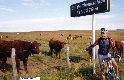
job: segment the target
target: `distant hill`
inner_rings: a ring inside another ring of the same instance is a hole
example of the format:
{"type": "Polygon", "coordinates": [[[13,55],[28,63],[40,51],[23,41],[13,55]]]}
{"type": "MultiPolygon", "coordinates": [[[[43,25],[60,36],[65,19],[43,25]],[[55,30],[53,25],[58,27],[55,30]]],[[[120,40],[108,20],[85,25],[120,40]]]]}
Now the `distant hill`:
{"type": "Polygon", "coordinates": [[[117,29],[115,30],[124,31],[124,29],[117,29]]]}

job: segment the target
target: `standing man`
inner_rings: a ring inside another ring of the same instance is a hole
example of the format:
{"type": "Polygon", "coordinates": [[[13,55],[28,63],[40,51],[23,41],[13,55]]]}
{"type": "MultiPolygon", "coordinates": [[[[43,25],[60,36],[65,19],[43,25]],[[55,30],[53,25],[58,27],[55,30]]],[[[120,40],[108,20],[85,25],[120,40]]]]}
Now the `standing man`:
{"type": "MultiPolygon", "coordinates": [[[[112,40],[112,39],[107,36],[108,31],[106,30],[104,29],[106,28],[101,28],[101,36],[101,37],[97,39],[99,40],[96,40],[94,44],[93,44],[87,48],[83,50],[83,52],[91,50],[91,49],[97,45],[99,45],[98,54],[100,67],[101,69],[101,76],[102,80],[105,80],[105,73],[104,68],[104,64],[103,60],[106,58],[110,57],[111,55],[112,54],[109,54],[109,50],[111,45],[116,55],[118,54],[117,50],[112,40]]],[[[115,69],[115,71],[117,76],[117,80],[119,80],[118,73],[118,66],[115,60],[114,59],[113,57],[112,59],[112,63],[115,69]]]]}

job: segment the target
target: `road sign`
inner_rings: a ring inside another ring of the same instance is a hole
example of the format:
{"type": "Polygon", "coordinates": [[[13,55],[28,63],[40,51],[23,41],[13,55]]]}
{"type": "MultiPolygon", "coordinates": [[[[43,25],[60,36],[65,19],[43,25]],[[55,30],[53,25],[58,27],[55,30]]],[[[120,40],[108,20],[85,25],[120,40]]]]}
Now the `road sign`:
{"type": "Polygon", "coordinates": [[[71,5],[70,7],[71,11],[71,17],[77,17],[82,16],[91,15],[95,13],[95,14],[100,13],[109,12],[110,10],[110,0],[88,0],[86,1],[85,1],[71,5]]]}
{"type": "MultiPolygon", "coordinates": [[[[77,17],[89,15],[92,15],[92,25],[93,39],[93,44],[95,41],[95,21],[94,17],[95,19],[95,14],[107,12],[111,11],[110,10],[110,0],[88,0],[86,1],[85,1],[71,5],[70,7],[71,13],[71,17],[77,17]]],[[[96,56],[95,52],[95,48],[93,48],[93,74],[96,74],[96,68],[95,63],[96,65],[95,58],[95,54],[96,56]]]]}

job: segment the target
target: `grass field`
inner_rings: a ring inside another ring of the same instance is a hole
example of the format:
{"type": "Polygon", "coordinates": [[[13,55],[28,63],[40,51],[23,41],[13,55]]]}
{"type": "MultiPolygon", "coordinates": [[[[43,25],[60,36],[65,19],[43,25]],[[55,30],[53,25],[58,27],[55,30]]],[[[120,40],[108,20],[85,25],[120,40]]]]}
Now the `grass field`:
{"type": "MultiPolygon", "coordinates": [[[[22,62],[21,61],[21,65],[22,71],[21,69],[21,74],[18,75],[18,79],[20,77],[40,77],[41,79],[42,80],[100,80],[100,70],[99,65],[97,60],[96,69],[96,73],[98,74],[94,75],[92,74],[93,72],[92,65],[93,64],[89,65],[89,57],[87,53],[81,53],[81,50],[87,47],[89,42],[93,40],[92,39],[88,39],[91,35],[92,37],[92,32],[90,31],[83,31],[79,30],[81,31],[49,31],[25,32],[20,32],[19,34],[15,33],[0,33],[0,35],[4,35],[2,39],[5,40],[17,40],[32,41],[36,40],[37,41],[40,43],[41,43],[40,49],[41,53],[40,54],[36,54],[32,56],[29,57],[28,64],[28,69],[29,73],[27,74],[25,73],[22,62]],[[70,68],[67,68],[66,61],[66,45],[64,49],[62,49],[61,55],[61,59],[55,59],[55,55],[51,56],[49,56],[49,47],[48,43],[51,38],[54,38],[61,41],[67,42],[66,37],[70,34],[72,34],[72,36],[77,35],[82,35],[82,38],[80,38],[73,40],[69,40],[69,52],[71,65],[70,68]],[[64,34],[64,36],[61,36],[59,35],[64,34]],[[4,36],[8,36],[8,38],[7,38],[4,36]],[[41,33],[41,37],[40,35],[41,33]]],[[[0,80],[12,80],[12,71],[11,60],[12,59],[8,58],[7,63],[7,69],[9,69],[5,73],[0,70],[0,80]]],[[[108,35],[113,39],[113,41],[117,40],[118,41],[124,41],[124,31],[109,31],[108,35]]],[[[122,59],[122,64],[119,64],[118,62],[119,68],[119,75],[121,80],[124,80],[124,59],[122,59]]],[[[96,31],[96,39],[100,37],[100,31],[96,31]]]]}

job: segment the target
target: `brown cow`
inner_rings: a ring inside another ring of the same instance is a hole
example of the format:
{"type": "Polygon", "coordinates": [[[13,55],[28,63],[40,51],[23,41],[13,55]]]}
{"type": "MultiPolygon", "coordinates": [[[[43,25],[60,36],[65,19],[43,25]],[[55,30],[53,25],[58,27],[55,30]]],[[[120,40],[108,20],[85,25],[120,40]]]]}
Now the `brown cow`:
{"type": "Polygon", "coordinates": [[[64,34],[60,34],[60,36],[64,36],[64,34]]]}
{"type": "Polygon", "coordinates": [[[115,41],[115,46],[120,54],[121,57],[123,54],[123,42],[119,41],[115,41]]]}
{"type": "Polygon", "coordinates": [[[56,40],[52,38],[49,42],[49,44],[51,55],[52,55],[53,50],[55,50],[56,58],[57,59],[58,54],[59,56],[59,60],[61,58],[60,55],[61,49],[64,48],[65,42],[62,42],[58,40],[56,40]]]}
{"type": "Polygon", "coordinates": [[[16,63],[17,71],[19,74],[20,65],[20,61],[23,61],[24,66],[26,73],[28,72],[27,69],[27,64],[28,56],[32,54],[38,54],[40,52],[39,48],[40,44],[35,41],[31,43],[32,42],[23,41],[19,40],[11,41],[0,40],[0,58],[3,62],[5,65],[7,58],[7,57],[11,57],[11,49],[14,48],[15,48],[16,52],[16,63]]]}
{"type": "Polygon", "coordinates": [[[75,39],[79,38],[79,35],[74,35],[73,39],[75,39]]]}
{"type": "Polygon", "coordinates": [[[68,40],[70,40],[68,39],[72,40],[72,35],[70,33],[69,36],[65,39],[68,40]]]}
{"type": "Polygon", "coordinates": [[[11,57],[11,49],[13,48],[12,45],[13,41],[10,41],[0,40],[0,59],[2,63],[3,69],[5,72],[5,66],[7,59],[7,57],[11,57]]]}
{"type": "Polygon", "coordinates": [[[1,35],[0,38],[1,40],[3,37],[3,35],[1,35]]]}
{"type": "Polygon", "coordinates": [[[8,36],[4,36],[7,38],[8,38],[8,36]]]}
{"type": "Polygon", "coordinates": [[[82,38],[82,35],[78,36],[81,38],[82,38]]]}
{"type": "MultiPolygon", "coordinates": [[[[89,62],[91,65],[93,54],[92,53],[92,49],[88,51],[89,55],[89,62]]],[[[88,45],[90,46],[92,44],[91,41],[88,45]]]]}
{"type": "Polygon", "coordinates": [[[41,32],[40,35],[41,37],[41,32]]]}
{"type": "Polygon", "coordinates": [[[66,40],[70,40],[68,39],[72,40],[72,37],[70,36],[68,36],[66,40]]]}
{"type": "Polygon", "coordinates": [[[19,40],[15,40],[14,43],[14,44],[16,51],[16,64],[18,73],[19,73],[20,65],[20,61],[23,61],[25,72],[26,70],[26,74],[27,72],[28,74],[27,65],[28,56],[32,54],[36,54],[40,53],[39,46],[41,45],[35,41],[31,43],[32,42],[23,41],[19,40]]]}

